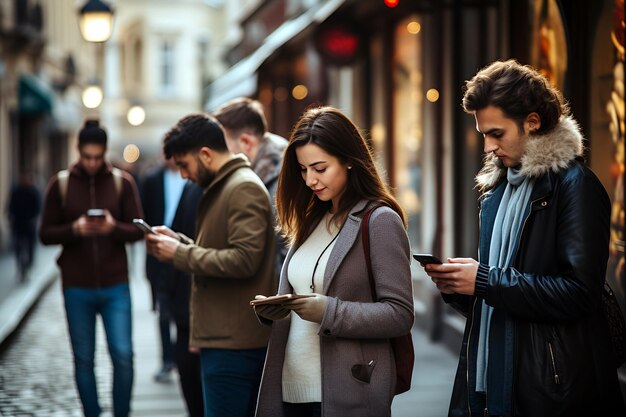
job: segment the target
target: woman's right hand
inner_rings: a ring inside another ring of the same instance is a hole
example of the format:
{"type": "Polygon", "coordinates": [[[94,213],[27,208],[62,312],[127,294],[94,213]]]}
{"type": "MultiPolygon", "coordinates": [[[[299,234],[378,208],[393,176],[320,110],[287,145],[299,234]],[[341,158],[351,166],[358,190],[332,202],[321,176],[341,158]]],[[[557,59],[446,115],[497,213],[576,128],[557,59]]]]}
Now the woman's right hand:
{"type": "MultiPolygon", "coordinates": [[[[264,305],[260,305],[254,306],[255,313],[259,316],[272,321],[280,320],[284,318],[289,315],[290,311],[279,304],[266,304],[264,305]]],[[[254,299],[262,299],[267,297],[261,295],[257,295],[254,299]]]]}

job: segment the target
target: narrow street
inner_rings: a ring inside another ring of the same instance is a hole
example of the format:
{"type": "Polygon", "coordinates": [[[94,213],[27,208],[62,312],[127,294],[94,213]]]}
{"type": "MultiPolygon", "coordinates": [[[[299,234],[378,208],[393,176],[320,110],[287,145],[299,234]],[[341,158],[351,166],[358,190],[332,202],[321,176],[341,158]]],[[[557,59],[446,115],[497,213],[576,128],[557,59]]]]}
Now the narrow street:
{"type": "MultiPolygon", "coordinates": [[[[74,385],[72,357],[68,339],[62,299],[60,281],[56,278],[11,337],[6,340],[0,353],[0,417],[34,416],[39,417],[78,417],[82,415],[79,399],[74,385]]],[[[133,300],[133,338],[135,354],[135,378],[132,408],[132,417],[185,417],[184,405],[175,377],[170,383],[160,384],[153,381],[152,377],[158,366],[159,351],[156,333],[157,329],[155,316],[150,310],[149,289],[142,271],[143,248],[140,244],[132,249],[133,257],[132,270],[131,289],[133,300]]],[[[446,417],[456,363],[456,358],[443,346],[431,343],[425,333],[414,328],[413,334],[416,353],[412,390],[395,398],[393,405],[393,417],[446,417]]],[[[96,372],[101,404],[104,410],[103,417],[111,417],[111,365],[106,348],[102,326],[98,323],[96,359],[96,372]]],[[[52,270],[56,251],[39,251],[38,268],[43,269],[42,263],[47,263],[48,270],[52,270]]],[[[6,260],[5,267],[11,264],[6,260]]]]}

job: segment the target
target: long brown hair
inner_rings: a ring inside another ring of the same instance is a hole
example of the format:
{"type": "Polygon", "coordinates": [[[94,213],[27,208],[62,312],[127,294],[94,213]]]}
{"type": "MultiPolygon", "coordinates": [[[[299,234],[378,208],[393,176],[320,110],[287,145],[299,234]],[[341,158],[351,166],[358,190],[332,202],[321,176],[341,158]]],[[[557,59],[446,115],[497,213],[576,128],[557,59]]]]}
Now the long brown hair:
{"type": "Polygon", "coordinates": [[[332,201],[320,201],[302,179],[300,166],[296,154],[296,149],[307,144],[315,144],[343,163],[353,166],[348,175],[348,184],[331,219],[337,224],[341,224],[346,218],[350,209],[359,201],[363,199],[379,202],[388,206],[398,213],[406,228],[406,220],[404,212],[379,174],[370,151],[364,138],[352,121],[340,111],[332,107],[320,107],[307,110],[295,125],[285,152],[276,195],[276,201],[279,226],[284,236],[293,244],[298,245],[302,243],[332,205],[332,201]]]}

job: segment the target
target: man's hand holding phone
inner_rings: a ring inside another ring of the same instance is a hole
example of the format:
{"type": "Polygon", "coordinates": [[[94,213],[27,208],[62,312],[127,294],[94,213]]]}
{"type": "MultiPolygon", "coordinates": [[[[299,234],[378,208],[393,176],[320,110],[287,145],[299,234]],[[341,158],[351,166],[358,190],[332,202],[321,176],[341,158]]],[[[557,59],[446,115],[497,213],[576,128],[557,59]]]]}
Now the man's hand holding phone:
{"type": "Polygon", "coordinates": [[[479,263],[475,260],[471,258],[448,258],[446,263],[431,263],[423,264],[425,271],[441,292],[445,294],[451,294],[455,293],[469,295],[474,295],[476,278],[479,263]]]}
{"type": "Polygon", "coordinates": [[[145,237],[148,253],[155,257],[161,262],[172,261],[177,248],[180,244],[180,241],[176,233],[166,226],[161,225],[161,226],[150,227],[151,232],[146,233],[145,237]]]}
{"type": "Polygon", "coordinates": [[[75,235],[88,237],[91,236],[101,236],[110,234],[113,230],[115,228],[116,222],[108,209],[89,209],[86,213],[82,215],[72,223],[72,229],[75,235]]]}

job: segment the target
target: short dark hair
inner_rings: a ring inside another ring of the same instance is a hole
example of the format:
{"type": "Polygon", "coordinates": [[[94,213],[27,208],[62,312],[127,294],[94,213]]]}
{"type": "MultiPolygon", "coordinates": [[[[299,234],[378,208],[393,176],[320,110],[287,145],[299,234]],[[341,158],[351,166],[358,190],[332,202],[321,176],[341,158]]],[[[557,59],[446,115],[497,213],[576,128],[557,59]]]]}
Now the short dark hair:
{"type": "Polygon", "coordinates": [[[255,134],[261,136],[265,134],[267,130],[267,122],[263,110],[262,104],[258,101],[245,97],[241,97],[233,100],[220,107],[214,114],[215,118],[221,123],[224,128],[230,131],[237,132],[246,130],[250,130],[255,134]]]}
{"type": "Polygon", "coordinates": [[[228,151],[224,136],[223,130],[219,122],[213,117],[207,114],[191,114],[179,120],[176,125],[167,132],[164,139],[164,145],[163,149],[166,159],[176,155],[181,155],[198,151],[203,147],[207,147],[219,153],[223,153],[228,151]]]}
{"type": "Polygon", "coordinates": [[[466,82],[463,100],[463,108],[468,113],[473,113],[491,105],[500,108],[506,116],[516,121],[518,126],[522,131],[523,122],[530,113],[535,112],[541,117],[541,125],[536,133],[545,133],[554,128],[562,115],[569,115],[569,109],[560,91],[550,84],[547,78],[531,67],[522,65],[514,60],[494,62],[480,70],[472,79],[466,82]]]}
{"type": "Polygon", "coordinates": [[[78,142],[79,148],[86,144],[92,144],[101,145],[106,147],[107,143],[107,134],[105,130],[99,125],[99,119],[87,119],[79,133],[78,138],[78,142]]]}

